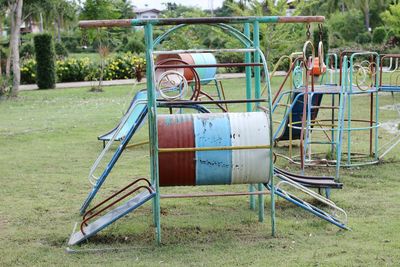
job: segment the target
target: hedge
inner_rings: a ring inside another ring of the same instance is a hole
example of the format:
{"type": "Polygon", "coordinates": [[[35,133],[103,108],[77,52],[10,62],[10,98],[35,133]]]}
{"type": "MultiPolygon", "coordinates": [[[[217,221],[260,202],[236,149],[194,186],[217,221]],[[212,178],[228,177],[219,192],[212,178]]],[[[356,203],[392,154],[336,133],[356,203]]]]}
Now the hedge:
{"type": "Polygon", "coordinates": [[[55,52],[52,37],[50,34],[44,33],[45,34],[34,35],[34,43],[36,59],[36,81],[39,89],[46,89],[55,88],[56,79],[55,68],[55,52]]]}
{"type": "MultiPolygon", "coordinates": [[[[93,81],[97,80],[100,76],[100,68],[98,64],[93,62],[87,57],[81,58],[70,58],[60,59],[56,61],[56,70],[57,82],[93,81]]],[[[140,80],[144,73],[146,64],[144,58],[130,53],[126,53],[122,54],[118,54],[106,60],[106,63],[104,71],[104,80],[125,79],[131,79],[135,78],[140,80]]],[[[21,84],[28,84],[35,83],[36,77],[36,59],[26,59],[22,61],[21,70],[21,84]]]]}

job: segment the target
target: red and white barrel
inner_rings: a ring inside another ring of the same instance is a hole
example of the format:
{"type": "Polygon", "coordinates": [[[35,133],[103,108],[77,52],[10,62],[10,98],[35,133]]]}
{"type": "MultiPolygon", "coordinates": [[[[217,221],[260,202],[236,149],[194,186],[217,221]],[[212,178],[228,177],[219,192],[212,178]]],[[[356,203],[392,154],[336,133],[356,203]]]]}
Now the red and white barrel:
{"type": "Polygon", "coordinates": [[[271,163],[270,139],[270,124],[267,113],[262,112],[250,112],[244,113],[190,114],[158,115],[158,138],[159,148],[190,148],[243,147],[250,146],[257,149],[236,149],[178,152],[165,152],[159,153],[159,174],[160,186],[201,185],[268,183],[270,178],[271,163]]]}

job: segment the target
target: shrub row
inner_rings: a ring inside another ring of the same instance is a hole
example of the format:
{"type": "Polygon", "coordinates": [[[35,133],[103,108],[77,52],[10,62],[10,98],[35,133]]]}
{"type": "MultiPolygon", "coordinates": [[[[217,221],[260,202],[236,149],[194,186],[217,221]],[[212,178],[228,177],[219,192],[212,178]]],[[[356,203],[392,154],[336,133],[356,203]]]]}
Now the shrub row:
{"type": "MultiPolygon", "coordinates": [[[[85,57],[86,58],[70,58],[60,59],[56,61],[56,70],[57,82],[93,81],[98,80],[100,76],[100,70],[99,63],[92,62],[89,58],[85,57]]],[[[119,54],[110,58],[105,61],[105,67],[103,76],[105,80],[124,79],[131,79],[135,78],[140,80],[145,70],[145,60],[141,57],[128,52],[123,54],[119,54]]],[[[36,82],[37,75],[36,74],[36,60],[29,58],[22,61],[21,72],[21,84],[32,84],[36,82]]]]}

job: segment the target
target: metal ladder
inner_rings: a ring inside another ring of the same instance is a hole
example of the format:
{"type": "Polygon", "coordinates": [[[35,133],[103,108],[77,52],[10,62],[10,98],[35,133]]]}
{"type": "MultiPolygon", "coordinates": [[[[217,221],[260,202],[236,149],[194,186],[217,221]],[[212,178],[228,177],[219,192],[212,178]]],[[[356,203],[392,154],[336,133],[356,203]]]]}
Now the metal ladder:
{"type": "Polygon", "coordinates": [[[122,119],[117,129],[94,163],[91,168],[88,177],[89,181],[93,186],[91,191],[82,205],[80,209],[80,213],[83,214],[90,203],[95,196],[109,174],[128,143],[133,135],[139,127],[140,123],[143,121],[146,116],[147,112],[147,100],[141,100],[134,103],[127,112],[122,119]],[[129,131],[126,137],[122,140],[110,161],[105,168],[102,173],[99,177],[95,176],[95,172],[105,155],[111,147],[116,138],[128,119],[131,114],[135,108],[140,105],[144,105],[143,109],[135,122],[133,126],[129,131]]]}

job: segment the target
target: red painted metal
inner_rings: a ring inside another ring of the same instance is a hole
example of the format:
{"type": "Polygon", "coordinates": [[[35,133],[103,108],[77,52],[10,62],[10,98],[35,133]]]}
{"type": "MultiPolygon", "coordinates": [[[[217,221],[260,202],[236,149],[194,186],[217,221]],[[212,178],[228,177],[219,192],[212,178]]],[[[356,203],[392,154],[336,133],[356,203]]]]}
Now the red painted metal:
{"type": "MultiPolygon", "coordinates": [[[[188,67],[184,69],[185,76],[187,68],[190,72],[193,78],[194,79],[190,81],[194,83],[194,87],[193,92],[190,98],[192,100],[197,100],[199,96],[201,89],[200,77],[194,67],[188,67]]],[[[159,65],[167,64],[176,63],[187,65],[183,60],[174,58],[167,58],[158,62],[159,65]]],[[[163,73],[157,70],[156,73],[157,76],[157,72],[159,73],[163,73]]]]}
{"type": "MultiPolygon", "coordinates": [[[[195,174],[196,163],[195,162],[195,152],[174,152],[170,153],[159,153],[159,176],[160,186],[195,185],[196,181],[195,174]]],[[[194,129],[192,115],[188,114],[180,114],[178,115],[162,115],[158,116],[158,142],[159,148],[183,148],[188,147],[195,148],[194,129]]]]}
{"type": "Polygon", "coordinates": [[[86,219],[88,215],[92,215],[94,211],[95,210],[99,207],[113,198],[126,190],[136,184],[141,181],[143,181],[147,183],[148,187],[151,187],[151,183],[145,178],[139,178],[137,179],[120,190],[113,194],[109,197],[104,200],[86,212],[83,216],[83,220],[85,220],[86,219]]]}
{"type": "MultiPolygon", "coordinates": [[[[138,180],[137,180],[121,190],[114,194],[110,197],[93,208],[89,211],[85,213],[84,218],[80,226],[80,229],[83,235],[86,235],[84,231],[84,226],[87,226],[88,221],[99,215],[101,213],[108,209],[117,203],[121,201],[135,192],[141,189],[147,189],[151,195],[152,189],[148,186],[144,186],[144,185],[136,187],[132,190],[122,196],[109,204],[100,210],[96,212],[93,214],[91,214],[94,210],[108,201],[117,195],[138,182],[138,180]],[[88,216],[90,211],[91,212],[89,217],[86,218],[87,214],[88,216]]],[[[148,183],[147,179],[145,179],[148,183]]]]}
{"type": "MultiPolygon", "coordinates": [[[[156,61],[156,65],[159,65],[160,62],[165,62],[166,59],[177,59],[182,61],[189,65],[193,65],[195,63],[191,55],[189,54],[184,53],[180,54],[166,54],[158,55],[156,61]]],[[[179,69],[180,68],[184,68],[184,75],[187,81],[192,81],[194,77],[193,71],[190,70],[187,66],[183,65],[178,61],[177,62],[173,62],[168,65],[168,69],[175,68],[179,69]],[[174,65],[178,65],[176,66],[174,68],[174,65]]],[[[156,66],[156,70],[158,68],[162,68],[162,72],[167,71],[166,67],[162,66],[156,66]]]]}

